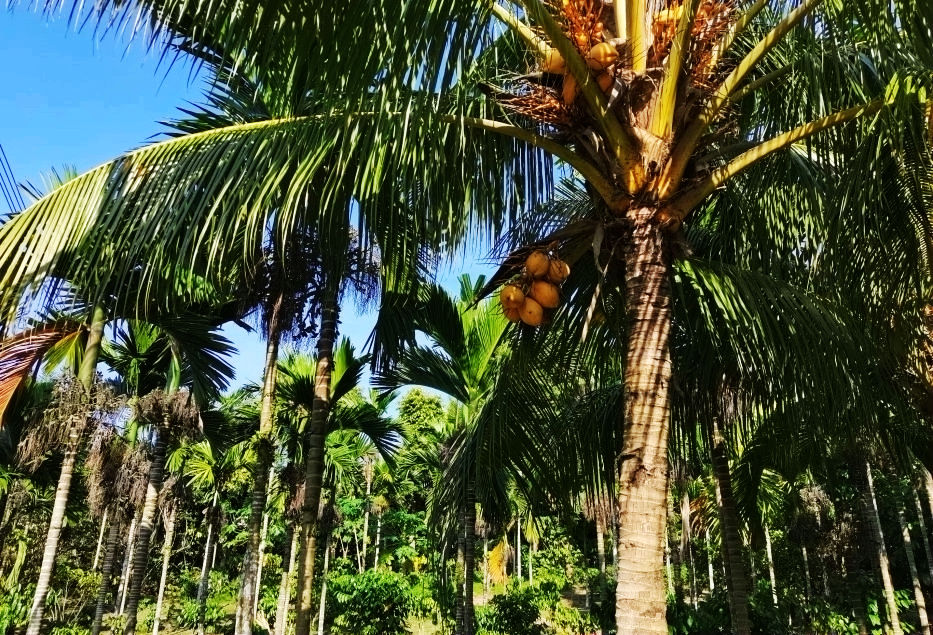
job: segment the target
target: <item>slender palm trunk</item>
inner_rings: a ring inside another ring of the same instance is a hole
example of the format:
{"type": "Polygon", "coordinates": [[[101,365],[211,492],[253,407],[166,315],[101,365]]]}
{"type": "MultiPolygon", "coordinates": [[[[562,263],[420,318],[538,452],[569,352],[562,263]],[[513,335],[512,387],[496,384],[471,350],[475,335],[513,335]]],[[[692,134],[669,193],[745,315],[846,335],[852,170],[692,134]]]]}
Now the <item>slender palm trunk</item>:
{"type": "Polygon", "coordinates": [[[808,601],[813,597],[812,586],[812,579],[808,553],[806,546],[801,545],[801,551],[805,577],[805,597],[808,601]]]}
{"type": "Polygon", "coordinates": [[[533,567],[534,555],[537,551],[537,543],[533,543],[530,550],[528,560],[528,577],[529,583],[533,583],[534,579],[533,572],[533,567]]]}
{"type": "Polygon", "coordinates": [[[367,563],[367,547],[369,540],[369,524],[371,508],[371,493],[373,474],[373,467],[371,457],[367,456],[365,460],[364,472],[366,484],[365,505],[362,544],[362,565],[365,570],[367,563]]]}
{"type": "Polygon", "coordinates": [[[324,635],[324,623],[326,606],[327,584],[327,577],[329,569],[331,546],[331,533],[327,532],[324,544],[324,557],[318,617],[318,635],[324,635]]]}
{"type": "Polygon", "coordinates": [[[101,526],[96,547],[91,570],[96,571],[98,566],[100,554],[102,550],[103,542],[107,526],[109,507],[104,510],[101,521],[101,526]]]}
{"type": "Polygon", "coordinates": [[[373,569],[378,569],[379,563],[381,545],[382,535],[382,513],[377,514],[377,527],[374,558],[373,569]]]}
{"type": "Polygon", "coordinates": [[[609,628],[602,616],[604,616],[609,602],[609,589],[606,577],[606,563],[605,540],[606,518],[605,511],[599,503],[598,506],[595,519],[596,529],[596,537],[597,559],[599,571],[600,599],[600,613],[601,635],[608,635],[609,628]]]}
{"type": "Polygon", "coordinates": [[[902,504],[899,504],[897,516],[903,539],[908,567],[911,577],[915,600],[915,604],[918,615],[920,627],[920,633],[927,635],[931,634],[924,596],[920,582],[916,561],[905,512],[902,504]]]}
{"type": "Polygon", "coordinates": [[[931,584],[933,584],[933,550],[931,546],[929,535],[927,531],[922,505],[916,489],[912,486],[911,491],[918,520],[918,525],[922,543],[924,548],[931,584]]]}
{"type": "Polygon", "coordinates": [[[117,598],[118,612],[122,615],[124,611],[128,586],[131,575],[134,553],[139,522],[141,517],[142,509],[140,508],[134,515],[129,528],[126,545],[124,552],[124,558],[121,570],[121,575],[117,593],[117,598]]]}
{"type": "MultiPolygon", "coordinates": [[[[43,553],[41,565],[30,613],[26,635],[38,635],[41,629],[47,596],[49,591],[60,537],[63,525],[78,448],[87,422],[86,416],[82,415],[73,417],[69,424],[68,434],[62,466],[56,490],[52,513],[43,553]]],[[[78,378],[89,397],[95,377],[96,367],[106,319],[102,307],[95,307],[81,366],[79,370],[78,378]]]]}
{"type": "Polygon", "coordinates": [[[719,492],[722,535],[722,552],[727,574],[727,587],[733,630],[737,635],[750,635],[751,627],[748,609],[749,595],[748,574],[745,568],[746,561],[742,553],[742,540],[724,439],[714,417],[712,425],[712,433],[713,445],[711,451],[712,465],[717,487],[719,492]]]}
{"type": "Polygon", "coordinates": [[[484,537],[483,544],[483,590],[484,596],[488,598],[490,585],[490,575],[488,553],[488,539],[484,537]]]}
{"type": "Polygon", "coordinates": [[[864,517],[869,530],[871,539],[874,545],[876,563],[881,577],[888,618],[892,632],[896,635],[902,635],[903,631],[900,625],[890,567],[877,505],[870,466],[867,462],[859,461],[856,466],[862,481],[861,504],[864,517]]]}
{"type": "Polygon", "coordinates": [[[705,537],[707,557],[709,589],[711,594],[715,589],[715,582],[712,549],[708,528],[705,531],[705,537]]]}
{"type": "Polygon", "coordinates": [[[773,604],[776,608],[778,605],[778,598],[776,584],[776,574],[774,564],[769,528],[767,524],[764,524],[764,533],[766,550],[769,572],[769,576],[771,587],[773,604]]]}
{"type": "Polygon", "coordinates": [[[288,612],[290,600],[291,580],[295,568],[298,536],[294,521],[289,520],[286,524],[286,552],[283,556],[283,563],[288,563],[282,573],[280,583],[274,629],[274,635],[285,635],[287,627],[288,612]]]}
{"type": "Polygon", "coordinates": [[[153,532],[158,505],[158,500],[162,487],[168,442],[167,435],[169,421],[165,421],[162,429],[156,431],[156,440],[153,451],[146,494],[135,545],[131,572],[126,601],[126,622],[123,635],[135,635],[138,608],[148,560],[150,541],[153,532]]]}
{"type": "MultiPolygon", "coordinates": [[[[672,561],[669,535],[665,535],[665,544],[664,549],[668,595],[675,597],[678,604],[682,601],[682,592],[679,581],[675,590],[674,577],[674,564],[672,561]]],[[[678,561],[677,566],[679,571],[680,565],[678,561]]]]}
{"type": "Polygon", "coordinates": [[[472,479],[468,482],[465,500],[465,505],[463,518],[464,544],[464,582],[462,602],[463,606],[463,635],[474,635],[474,609],[473,600],[475,560],[474,552],[476,515],[475,496],[472,479]]]}
{"type": "Polygon", "coordinates": [[[248,531],[249,535],[236,613],[234,635],[252,635],[253,611],[258,593],[259,556],[261,538],[261,528],[267,500],[268,473],[273,461],[272,436],[274,421],[274,403],[278,364],[278,353],[282,331],[282,311],[285,300],[284,292],[279,292],[274,301],[269,319],[257,446],[257,463],[255,467],[248,531]]]}
{"type": "Polygon", "coordinates": [[[103,617],[108,607],[113,605],[112,593],[113,589],[113,573],[120,534],[120,523],[112,519],[108,534],[107,543],[102,566],[102,580],[98,595],[96,607],[91,630],[91,635],[99,635],[101,630],[103,617]]]}
{"type": "Polygon", "coordinates": [[[171,512],[165,524],[165,541],[163,547],[163,553],[161,573],[154,618],[152,635],[158,635],[160,627],[163,601],[169,566],[174,538],[177,508],[177,504],[172,506],[171,512]]]}
{"type": "Polygon", "coordinates": [[[196,629],[198,635],[205,635],[205,621],[206,603],[209,589],[210,573],[213,562],[212,553],[216,553],[213,549],[214,529],[217,518],[217,511],[218,491],[215,489],[210,507],[209,506],[203,560],[197,594],[197,601],[198,609],[196,629]]]}
{"type": "MultiPolygon", "coordinates": [[[[464,604],[463,599],[465,578],[464,573],[465,569],[464,564],[465,553],[464,546],[464,532],[462,527],[458,534],[458,539],[455,569],[456,605],[455,610],[455,635],[464,635],[464,604]]],[[[461,509],[461,525],[462,521],[465,511],[461,509]]]]}
{"type": "Polygon", "coordinates": [[[519,517],[516,521],[516,576],[520,581],[522,578],[521,539],[521,520],[519,517]]]}
{"type": "Polygon", "coordinates": [[[269,515],[267,511],[263,516],[263,521],[260,544],[258,555],[258,559],[256,583],[256,592],[254,595],[254,601],[252,609],[252,615],[254,620],[258,610],[258,605],[261,588],[262,576],[264,561],[265,549],[267,540],[269,520],[269,515]]]}
{"type": "Polygon", "coordinates": [[[692,546],[692,522],[690,500],[689,493],[685,490],[682,495],[681,500],[681,510],[682,528],[680,548],[681,554],[681,560],[686,560],[690,571],[690,603],[696,606],[697,600],[697,591],[696,576],[692,546]]]}
{"type": "Polygon", "coordinates": [[[312,612],[313,582],[319,510],[322,483],[327,420],[330,410],[330,390],[333,367],[333,348],[336,336],[338,312],[337,301],[337,286],[332,286],[322,304],[322,322],[317,348],[317,361],[314,396],[306,450],[305,498],[301,514],[301,537],[300,541],[295,635],[310,635],[312,612]]]}
{"type": "Polygon", "coordinates": [[[618,487],[617,522],[616,610],[615,616],[618,635],[667,635],[665,587],[663,577],[663,540],[666,523],[668,480],[668,442],[670,415],[671,354],[670,350],[671,302],[670,255],[662,230],[651,221],[656,210],[644,207],[635,214],[631,245],[625,251],[626,300],[629,332],[625,373],[625,411],[622,448],[616,459],[616,479],[618,487]]]}

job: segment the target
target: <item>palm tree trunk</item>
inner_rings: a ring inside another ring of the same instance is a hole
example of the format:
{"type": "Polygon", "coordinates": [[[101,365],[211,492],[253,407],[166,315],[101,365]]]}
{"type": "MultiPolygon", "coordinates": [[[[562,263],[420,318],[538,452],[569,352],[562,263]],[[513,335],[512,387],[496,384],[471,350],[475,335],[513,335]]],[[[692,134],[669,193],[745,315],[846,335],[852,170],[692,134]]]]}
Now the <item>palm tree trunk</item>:
{"type": "Polygon", "coordinates": [[[295,569],[298,535],[294,521],[287,521],[286,526],[286,552],[283,556],[283,563],[288,563],[282,573],[279,590],[274,630],[274,635],[286,635],[291,585],[291,578],[295,569]]]}
{"type": "Polygon", "coordinates": [[[266,348],[257,449],[257,462],[255,468],[248,529],[249,536],[237,606],[234,635],[252,635],[253,609],[258,592],[259,554],[261,539],[261,528],[267,500],[268,473],[273,461],[272,438],[274,419],[274,403],[278,364],[278,353],[282,331],[282,311],[285,299],[284,292],[280,291],[275,298],[267,326],[268,332],[266,348]]]}
{"type": "Polygon", "coordinates": [[[911,577],[915,600],[916,609],[917,609],[920,627],[920,633],[926,635],[930,635],[931,631],[925,604],[925,600],[920,581],[908,525],[905,512],[902,504],[899,504],[897,515],[903,539],[908,567],[911,577]]]}
{"type": "Polygon", "coordinates": [[[365,570],[367,563],[367,548],[369,533],[369,525],[371,506],[371,491],[373,475],[373,468],[371,458],[368,456],[365,458],[364,473],[366,484],[364,515],[362,553],[362,565],[365,570]]]}
{"type": "Polygon", "coordinates": [[[516,576],[520,581],[522,578],[521,542],[521,520],[519,517],[516,521],[516,576]]]}
{"type": "Polygon", "coordinates": [[[377,528],[375,546],[375,552],[374,557],[373,570],[378,569],[380,554],[382,535],[382,513],[377,514],[377,528]]]}
{"type": "Polygon", "coordinates": [[[713,470],[719,495],[722,533],[722,552],[727,574],[727,587],[733,631],[738,635],[750,635],[751,625],[748,610],[749,595],[748,578],[745,560],[742,553],[742,542],[739,523],[724,440],[715,417],[712,422],[712,440],[711,456],[713,470]]]}
{"type": "Polygon", "coordinates": [[[116,563],[116,555],[120,532],[120,523],[111,520],[102,568],[102,582],[98,594],[97,602],[91,630],[91,635],[99,635],[102,627],[102,621],[108,607],[113,605],[112,597],[113,587],[113,570],[116,563]]]}
{"type": "Polygon", "coordinates": [[[667,635],[666,598],[663,576],[663,540],[666,524],[668,481],[668,440],[670,417],[671,354],[670,350],[671,304],[670,255],[663,232],[652,220],[656,209],[643,207],[635,215],[631,244],[625,250],[626,301],[629,331],[625,372],[625,411],[622,448],[616,459],[616,478],[618,489],[616,516],[618,520],[615,617],[618,635],[667,635]]]}
{"type": "Polygon", "coordinates": [[[802,545],[801,547],[801,551],[805,577],[805,597],[808,601],[813,597],[812,586],[812,582],[811,569],[810,569],[808,553],[806,547],[802,545]]]}
{"type": "Polygon", "coordinates": [[[690,571],[690,603],[696,606],[696,600],[697,594],[695,569],[693,560],[692,545],[692,520],[689,493],[684,489],[681,498],[681,507],[680,512],[682,529],[680,547],[681,561],[686,561],[690,571]]]}
{"type": "Polygon", "coordinates": [[[128,538],[124,552],[124,561],[121,568],[121,575],[117,593],[118,612],[122,615],[124,611],[129,582],[132,572],[132,567],[137,534],[142,511],[141,507],[134,515],[128,531],[128,538]]]}
{"type": "Polygon", "coordinates": [[[205,541],[204,552],[197,595],[197,601],[198,609],[196,630],[198,635],[205,635],[205,621],[206,603],[209,589],[210,573],[212,566],[212,548],[214,529],[217,518],[217,511],[218,491],[215,489],[210,507],[208,509],[208,522],[205,541]]]}
{"type": "Polygon", "coordinates": [[[154,618],[152,635],[158,635],[159,632],[164,594],[166,584],[174,537],[177,508],[177,504],[173,506],[165,525],[165,541],[163,547],[163,556],[161,573],[154,618]]]}
{"type": "MultiPolygon", "coordinates": [[[[464,635],[464,604],[463,600],[464,592],[465,569],[464,564],[465,555],[464,542],[464,533],[462,525],[458,534],[458,541],[455,565],[456,605],[455,610],[455,635],[464,635]]],[[[461,509],[461,525],[464,524],[465,509],[461,509]]]]}
{"type": "Polygon", "coordinates": [[[911,485],[911,491],[918,519],[918,525],[925,554],[931,583],[933,583],[933,551],[927,531],[922,504],[915,488],[911,485]]]}
{"type": "MultiPolygon", "coordinates": [[[[77,452],[87,420],[84,416],[74,416],[69,423],[68,436],[61,470],[56,490],[52,514],[44,548],[43,555],[28,624],[26,635],[38,635],[41,629],[47,595],[49,590],[67,505],[77,452]]],[[[83,359],[79,370],[78,379],[89,397],[95,377],[96,367],[106,319],[102,308],[98,306],[94,309],[83,359]]]]}
{"type": "Polygon", "coordinates": [[[104,510],[101,521],[101,526],[96,547],[91,570],[92,572],[97,570],[99,559],[102,549],[104,537],[106,531],[108,518],[109,507],[104,510]]]}
{"type": "Polygon", "coordinates": [[[705,531],[705,539],[706,545],[708,572],[709,590],[711,594],[715,589],[714,569],[711,543],[708,528],[705,531]]]}
{"type": "Polygon", "coordinates": [[[484,597],[488,598],[490,583],[490,578],[488,554],[488,538],[484,538],[483,543],[483,591],[484,597]]]}
{"type": "Polygon", "coordinates": [[[252,609],[252,615],[254,620],[258,610],[258,605],[261,589],[262,576],[264,556],[268,532],[269,518],[268,512],[263,514],[263,522],[257,563],[256,592],[254,595],[254,601],[252,609]]]}
{"type": "Polygon", "coordinates": [[[464,514],[464,582],[462,604],[463,602],[463,635],[474,635],[474,625],[473,586],[475,563],[474,549],[476,516],[475,497],[472,479],[469,479],[467,486],[464,514]]]}
{"type": "Polygon", "coordinates": [[[324,635],[324,624],[326,604],[327,584],[327,577],[329,569],[331,545],[331,532],[326,533],[324,547],[324,557],[318,617],[318,635],[324,635]]]}
{"type": "MultiPolygon", "coordinates": [[[[603,507],[598,503],[595,520],[596,528],[596,536],[597,558],[599,573],[600,597],[600,616],[604,616],[609,602],[609,590],[606,575],[605,532],[606,526],[606,518],[603,507]]],[[[608,635],[610,629],[602,617],[599,621],[601,625],[601,635],[608,635]]]]}
{"type": "Polygon", "coordinates": [[[338,309],[337,304],[337,287],[332,285],[322,303],[322,319],[317,348],[317,361],[314,397],[307,441],[305,484],[305,495],[301,515],[302,522],[299,555],[295,635],[310,635],[312,612],[313,582],[319,509],[321,493],[324,459],[324,446],[327,432],[326,428],[330,407],[330,388],[333,369],[333,351],[337,330],[338,309]]]}
{"type": "Polygon", "coordinates": [[[764,527],[764,533],[766,550],[769,572],[769,576],[771,587],[773,604],[776,608],[778,605],[778,598],[776,586],[776,574],[774,564],[772,549],[772,545],[770,537],[770,533],[768,525],[765,522],[764,527]]]}
{"type": "Polygon", "coordinates": [[[889,562],[887,553],[874,490],[870,465],[866,462],[858,461],[857,468],[862,481],[861,504],[864,517],[870,531],[870,536],[875,548],[876,563],[880,573],[888,617],[893,635],[902,635],[902,629],[899,620],[889,562]]]}
{"type": "Polygon", "coordinates": [[[138,608],[148,560],[150,541],[153,532],[159,497],[162,487],[168,441],[167,434],[169,421],[165,421],[162,428],[156,431],[156,440],[153,451],[149,474],[149,479],[135,546],[127,598],[126,611],[127,619],[124,629],[124,635],[135,635],[138,608]]]}

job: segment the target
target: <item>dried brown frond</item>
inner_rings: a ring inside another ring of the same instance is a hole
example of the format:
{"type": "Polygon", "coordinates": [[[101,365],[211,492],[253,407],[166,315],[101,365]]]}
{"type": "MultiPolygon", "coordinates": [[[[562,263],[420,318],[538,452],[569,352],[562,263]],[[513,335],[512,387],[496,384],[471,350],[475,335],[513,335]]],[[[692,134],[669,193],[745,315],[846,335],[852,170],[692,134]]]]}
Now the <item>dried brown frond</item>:
{"type": "Polygon", "coordinates": [[[181,391],[170,393],[160,390],[156,390],[140,398],[135,405],[135,413],[138,420],[142,423],[155,426],[163,433],[168,433],[175,439],[197,437],[200,430],[200,418],[199,413],[190,394],[186,391],[181,391]]]}
{"type": "Polygon", "coordinates": [[[570,108],[564,104],[553,89],[528,82],[524,82],[524,86],[514,94],[503,93],[498,98],[498,102],[505,108],[529,119],[561,128],[571,127],[573,120],[573,116],[570,108]]]}
{"type": "Polygon", "coordinates": [[[93,434],[85,464],[88,471],[87,481],[88,487],[88,502],[91,512],[95,517],[99,517],[105,509],[109,507],[117,497],[116,484],[121,467],[128,453],[127,445],[113,427],[104,425],[97,428],[93,434]]]}
{"type": "Polygon", "coordinates": [[[114,483],[114,491],[116,499],[126,505],[129,509],[134,510],[143,504],[147,488],[150,465],[144,449],[140,446],[135,446],[126,456],[121,465],[114,483]]]}

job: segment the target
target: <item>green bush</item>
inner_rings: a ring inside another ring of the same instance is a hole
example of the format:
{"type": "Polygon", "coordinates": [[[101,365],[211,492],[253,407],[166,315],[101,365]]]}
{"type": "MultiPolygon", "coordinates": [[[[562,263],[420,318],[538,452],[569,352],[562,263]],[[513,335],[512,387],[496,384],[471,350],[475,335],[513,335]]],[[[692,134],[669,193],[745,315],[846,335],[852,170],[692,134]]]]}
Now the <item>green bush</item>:
{"type": "Polygon", "coordinates": [[[17,584],[10,589],[0,593],[0,635],[5,635],[17,626],[24,625],[28,617],[31,601],[32,593],[30,589],[25,589],[17,584]]]}
{"type": "Polygon", "coordinates": [[[513,581],[508,586],[504,594],[493,597],[490,601],[490,615],[483,615],[483,627],[486,631],[479,631],[485,635],[496,633],[511,635],[544,635],[547,631],[546,627],[539,622],[541,615],[542,605],[547,605],[547,592],[543,592],[533,585],[522,582],[513,581]]]}
{"type": "Polygon", "coordinates": [[[348,635],[401,635],[407,632],[406,625],[411,606],[409,585],[403,577],[390,571],[369,570],[360,575],[340,574],[329,578],[327,613],[333,626],[333,632],[348,635]]]}

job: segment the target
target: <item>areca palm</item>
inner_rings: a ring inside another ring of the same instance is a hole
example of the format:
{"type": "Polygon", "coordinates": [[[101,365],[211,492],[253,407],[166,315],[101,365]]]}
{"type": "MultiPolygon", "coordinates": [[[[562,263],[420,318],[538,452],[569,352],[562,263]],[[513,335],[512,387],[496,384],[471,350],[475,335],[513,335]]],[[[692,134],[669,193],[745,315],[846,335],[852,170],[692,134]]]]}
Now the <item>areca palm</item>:
{"type": "MultiPolygon", "coordinates": [[[[145,273],[148,280],[201,253],[210,266],[241,254],[219,253],[218,244],[234,244],[244,224],[258,234],[270,209],[296,210],[306,184],[325,173],[330,196],[349,184],[364,210],[401,194],[424,216],[395,215],[381,228],[391,233],[436,219],[436,211],[462,211],[466,199],[484,219],[517,201],[501,187],[515,178],[528,190],[541,184],[541,149],[561,159],[585,178],[597,205],[587,222],[572,229],[604,249],[625,283],[618,293],[629,315],[625,368],[625,426],[617,473],[620,523],[616,621],[620,632],[664,632],[664,588],[661,574],[670,406],[671,277],[676,231],[725,186],[775,153],[818,134],[835,143],[837,126],[881,112],[889,105],[915,107],[930,59],[930,15],[920,0],[870,0],[860,3],[756,1],[671,3],[642,1],[552,4],[529,0],[501,5],[490,0],[421,0],[409,3],[375,2],[371,10],[352,15],[331,3],[298,7],[286,2],[192,4],[176,0],[154,0],[137,6],[103,2],[96,6],[102,21],[126,19],[133,11],[170,34],[173,46],[270,72],[301,71],[313,60],[328,60],[362,32],[374,46],[350,47],[343,64],[317,64],[313,95],[320,98],[310,112],[192,135],[139,150],[81,177],[7,223],[0,237],[4,289],[20,291],[51,273],[69,277],[127,276],[130,260],[149,250],[156,226],[162,234],[156,257],[166,265],[145,273]],[[538,56],[552,72],[559,56],[564,73],[525,74],[538,56]],[[107,240],[120,248],[98,250],[96,226],[117,229],[107,240]],[[218,238],[206,243],[186,239],[191,225],[218,238]],[[609,76],[596,77],[584,58],[595,60],[609,76]],[[228,212],[207,224],[221,198],[228,212]],[[589,54],[599,44],[609,44],[600,61],[589,54]],[[486,80],[502,85],[500,89],[476,90],[486,80]]],[[[466,216],[458,213],[433,228],[458,233],[466,216]]],[[[830,165],[835,151],[827,144],[818,158],[830,165]]],[[[290,92],[297,102],[309,92],[290,92]]]]}

